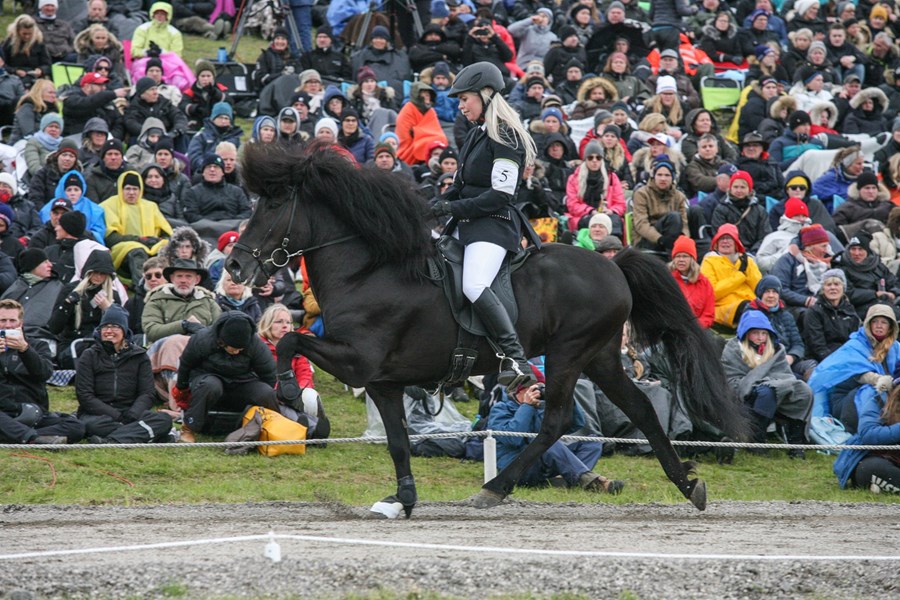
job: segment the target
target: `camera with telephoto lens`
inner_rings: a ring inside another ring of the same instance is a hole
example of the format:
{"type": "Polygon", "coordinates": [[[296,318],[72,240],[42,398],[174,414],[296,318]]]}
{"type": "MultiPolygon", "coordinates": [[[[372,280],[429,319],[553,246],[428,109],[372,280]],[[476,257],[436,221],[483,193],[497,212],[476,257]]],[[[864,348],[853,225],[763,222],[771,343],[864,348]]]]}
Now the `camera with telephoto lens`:
{"type": "Polygon", "coordinates": [[[473,35],[480,36],[484,36],[489,35],[490,32],[488,28],[478,28],[473,31],[473,35]]]}
{"type": "Polygon", "coordinates": [[[544,408],[545,404],[545,383],[538,383],[537,386],[539,393],[539,399],[538,408],[544,408]]]}

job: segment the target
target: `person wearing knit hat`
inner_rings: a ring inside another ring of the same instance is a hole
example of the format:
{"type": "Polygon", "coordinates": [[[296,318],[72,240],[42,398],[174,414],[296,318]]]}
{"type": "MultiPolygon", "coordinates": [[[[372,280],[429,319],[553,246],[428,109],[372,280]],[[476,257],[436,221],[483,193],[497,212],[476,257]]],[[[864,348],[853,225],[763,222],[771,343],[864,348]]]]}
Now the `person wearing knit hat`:
{"type": "Polygon", "coordinates": [[[317,121],[314,129],[314,133],[316,140],[327,143],[337,143],[338,127],[336,122],[331,117],[323,117],[317,121]]]}
{"type": "Polygon", "coordinates": [[[809,212],[808,207],[805,202],[798,198],[790,198],[785,202],[784,209],[784,215],[786,218],[806,223],[809,219],[809,212]]]}
{"type": "Polygon", "coordinates": [[[598,243],[610,235],[613,228],[612,219],[606,214],[602,212],[596,212],[589,220],[586,228],[579,229],[576,236],[575,244],[580,247],[590,250],[595,250],[598,243]]]}
{"type": "Polygon", "coordinates": [[[149,77],[143,77],[138,79],[134,86],[135,92],[135,96],[139,98],[147,92],[152,89],[157,87],[158,83],[153,79],[149,77]]]}
{"type": "Polygon", "coordinates": [[[769,150],[769,163],[775,163],[780,170],[787,171],[793,162],[809,149],[824,149],[824,144],[819,136],[811,136],[810,132],[812,124],[810,115],[805,110],[796,110],[788,116],[787,127],[781,136],[772,141],[769,150]]]}
{"type": "Polygon", "coordinates": [[[391,36],[388,28],[382,25],[376,25],[372,30],[370,35],[370,39],[382,39],[387,41],[391,41],[391,36]]]}
{"type": "Polygon", "coordinates": [[[597,131],[600,126],[612,121],[614,117],[612,113],[608,110],[604,109],[600,109],[595,112],[593,121],[594,125],[594,130],[597,131]]]}
{"type": "Polygon", "coordinates": [[[873,6],[869,13],[869,19],[871,20],[878,19],[883,22],[887,21],[889,17],[889,12],[884,5],[879,3],[873,6]]]}
{"type": "Polygon", "coordinates": [[[85,233],[86,222],[85,215],[78,211],[69,211],[59,216],[58,223],[65,235],[57,234],[58,239],[62,237],[68,236],[72,239],[82,239],[85,233]]]}
{"type": "Polygon", "coordinates": [[[839,268],[830,268],[822,274],[821,287],[816,296],[817,300],[804,314],[804,324],[803,335],[808,357],[821,363],[836,350],[846,343],[850,336],[859,329],[861,322],[859,315],[847,295],[848,281],[845,272],[839,268]]]}
{"type": "MultiPolygon", "coordinates": [[[[6,235],[15,219],[15,215],[11,207],[4,203],[0,205],[0,235],[3,239],[0,249],[6,251],[12,248],[13,246],[7,244],[7,239],[17,243],[17,251],[20,251],[22,246],[16,239],[6,235]]],[[[13,256],[18,252],[13,253],[7,252],[8,255],[13,256]]]]}
{"type": "Polygon", "coordinates": [[[547,117],[555,117],[560,124],[564,123],[564,118],[561,110],[555,107],[548,107],[541,111],[540,118],[542,121],[546,121],[547,117]]]}
{"type": "Polygon", "coordinates": [[[395,155],[399,145],[400,141],[398,136],[395,132],[391,131],[387,131],[381,135],[378,141],[381,142],[385,142],[391,144],[394,149],[395,155]]]}
{"type": "Polygon", "coordinates": [[[678,174],[668,155],[663,153],[653,158],[650,168],[650,179],[647,184],[636,191],[633,196],[632,203],[634,237],[633,244],[640,248],[669,254],[677,238],[681,235],[689,235],[687,212],[688,201],[684,194],[676,188],[678,174]]]}
{"type": "Polygon", "coordinates": [[[600,241],[595,243],[595,251],[610,259],[612,259],[619,252],[624,249],[622,242],[616,235],[608,235],[600,241]]]}
{"type": "Polygon", "coordinates": [[[754,183],[752,177],[748,172],[740,170],[730,177],[727,197],[714,209],[711,225],[716,228],[725,223],[736,223],[740,232],[740,240],[750,252],[756,253],[760,247],[764,239],[771,231],[768,215],[764,206],[758,200],[754,192],[754,183]]]}
{"type": "Polygon", "coordinates": [[[713,325],[715,316],[715,294],[707,277],[700,272],[696,243],[689,236],[681,235],[675,241],[672,248],[669,269],[702,328],[708,328],[713,325]]]}
{"type": "MultiPolygon", "coordinates": [[[[52,265],[45,251],[39,248],[31,248],[21,252],[16,259],[17,269],[19,274],[31,273],[40,267],[44,267],[48,271],[52,269],[52,265]]],[[[41,274],[40,278],[43,279],[50,276],[48,272],[46,275],[41,274]]]]}
{"type": "Polygon", "coordinates": [[[23,152],[24,162],[27,166],[28,173],[32,178],[45,166],[48,156],[58,151],[62,141],[63,121],[62,117],[56,112],[48,112],[41,118],[38,131],[33,134],[27,141],[23,152]]]}
{"type": "Polygon", "coordinates": [[[86,348],[79,358],[78,388],[91,396],[92,401],[81,404],[77,416],[85,430],[89,444],[121,443],[161,443],[174,441],[176,437],[171,435],[173,420],[171,415],[153,408],[155,398],[150,360],[145,350],[132,342],[132,332],[129,326],[129,312],[115,303],[106,309],[92,337],[100,342],[86,348]]]}
{"type": "Polygon", "coordinates": [[[675,78],[669,75],[663,75],[658,78],[656,84],[656,95],[667,93],[677,93],[677,86],[675,78]]]}
{"type": "Polygon", "coordinates": [[[800,231],[800,239],[802,247],[805,249],[817,244],[830,244],[830,239],[826,231],[821,225],[815,224],[803,227],[800,231]]]}
{"type": "Polygon", "coordinates": [[[0,202],[7,204],[18,193],[18,187],[15,176],[6,172],[0,172],[0,202]]]}
{"type": "Polygon", "coordinates": [[[890,195],[887,189],[881,186],[875,173],[867,170],[862,172],[857,178],[855,183],[851,184],[847,191],[847,200],[834,211],[833,217],[836,224],[843,228],[845,232],[853,230],[868,220],[875,220],[881,223],[887,223],[890,212],[894,206],[890,199],[890,195]]]}
{"type": "Polygon", "coordinates": [[[276,371],[271,351],[255,332],[255,325],[251,317],[239,311],[222,312],[211,326],[200,329],[191,336],[183,352],[173,395],[179,404],[185,404],[181,441],[195,441],[194,433],[204,429],[210,409],[243,411],[250,398],[253,405],[278,411],[275,393],[276,371]]]}
{"type": "Polygon", "coordinates": [[[218,251],[229,255],[231,247],[239,240],[239,233],[235,231],[227,231],[219,236],[217,243],[218,251]]]}
{"type": "MultiPolygon", "coordinates": [[[[392,159],[396,157],[394,147],[390,144],[385,142],[381,142],[376,145],[374,151],[374,156],[377,161],[379,155],[385,153],[389,153],[392,159]]],[[[393,162],[390,167],[393,168],[393,162]]]]}
{"type": "Polygon", "coordinates": [[[358,69],[356,79],[357,83],[361,84],[366,81],[371,80],[377,81],[378,78],[375,72],[369,65],[364,65],[358,69]]]}
{"type": "Polygon", "coordinates": [[[223,127],[230,125],[233,120],[233,108],[228,102],[220,101],[213,105],[210,114],[210,120],[218,126],[223,127]],[[217,123],[216,120],[221,117],[227,117],[227,123],[221,124],[217,123]]]}

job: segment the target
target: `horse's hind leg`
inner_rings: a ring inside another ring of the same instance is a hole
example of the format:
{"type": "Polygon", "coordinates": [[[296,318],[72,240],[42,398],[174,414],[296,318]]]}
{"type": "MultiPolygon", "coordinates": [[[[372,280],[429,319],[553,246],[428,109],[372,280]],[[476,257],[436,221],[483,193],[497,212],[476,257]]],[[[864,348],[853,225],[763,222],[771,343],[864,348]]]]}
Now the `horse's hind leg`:
{"type": "Polygon", "coordinates": [[[705,483],[700,479],[689,479],[688,475],[693,473],[694,463],[688,462],[683,463],[665,433],[648,398],[633,382],[627,375],[622,367],[619,350],[610,343],[584,371],[592,381],[597,384],[613,403],[620,408],[631,421],[647,438],[667,476],[690,501],[700,510],[704,510],[706,505],[706,494],[705,483]]]}
{"type": "MultiPolygon", "coordinates": [[[[417,494],[410,463],[410,448],[403,399],[403,386],[391,384],[368,385],[365,390],[370,395],[379,411],[385,428],[389,452],[394,463],[398,485],[396,495],[387,497],[373,507],[373,512],[385,513],[377,508],[400,503],[407,518],[409,518],[417,501],[417,494]]],[[[391,517],[396,515],[386,515],[391,517]]]]}

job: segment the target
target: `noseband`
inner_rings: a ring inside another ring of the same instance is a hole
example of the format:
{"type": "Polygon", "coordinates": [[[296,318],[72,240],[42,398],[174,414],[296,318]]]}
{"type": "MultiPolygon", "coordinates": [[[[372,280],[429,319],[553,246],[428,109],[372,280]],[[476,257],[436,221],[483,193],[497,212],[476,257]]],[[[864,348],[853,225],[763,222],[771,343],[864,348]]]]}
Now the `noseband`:
{"type": "MultiPolygon", "coordinates": [[[[289,250],[290,238],[298,202],[296,197],[297,191],[294,187],[289,203],[291,209],[288,225],[280,246],[274,249],[264,261],[260,258],[262,254],[260,248],[251,248],[239,241],[234,245],[234,249],[240,250],[250,254],[256,262],[258,267],[264,274],[269,275],[266,266],[269,262],[277,269],[285,267],[292,258],[304,255],[316,250],[348,241],[359,236],[352,234],[307,248],[302,248],[293,252],[289,250]]],[[[271,225],[262,240],[268,239],[276,224],[282,221],[278,217],[271,225]]]]}

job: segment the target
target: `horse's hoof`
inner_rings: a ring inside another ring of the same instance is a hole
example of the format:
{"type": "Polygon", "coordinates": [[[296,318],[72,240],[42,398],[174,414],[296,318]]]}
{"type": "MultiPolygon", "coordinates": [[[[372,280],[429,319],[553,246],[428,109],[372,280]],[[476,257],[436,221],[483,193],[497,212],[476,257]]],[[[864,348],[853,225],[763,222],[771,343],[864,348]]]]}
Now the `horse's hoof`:
{"type": "Polygon", "coordinates": [[[694,479],[689,483],[694,487],[690,494],[689,499],[694,506],[700,511],[704,511],[706,507],[706,503],[707,499],[705,482],[701,479],[694,479]]]}
{"type": "Polygon", "coordinates": [[[483,489],[469,499],[474,508],[483,509],[492,508],[500,504],[504,500],[505,496],[487,489],[483,489]]]}
{"type": "MultiPolygon", "coordinates": [[[[392,502],[387,499],[374,503],[370,510],[370,517],[381,519],[397,519],[402,511],[406,510],[402,503],[396,501],[392,502]]],[[[408,510],[407,517],[408,517],[412,510],[411,505],[408,510]]]]}

